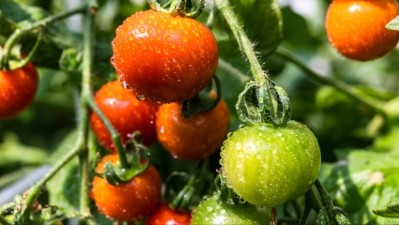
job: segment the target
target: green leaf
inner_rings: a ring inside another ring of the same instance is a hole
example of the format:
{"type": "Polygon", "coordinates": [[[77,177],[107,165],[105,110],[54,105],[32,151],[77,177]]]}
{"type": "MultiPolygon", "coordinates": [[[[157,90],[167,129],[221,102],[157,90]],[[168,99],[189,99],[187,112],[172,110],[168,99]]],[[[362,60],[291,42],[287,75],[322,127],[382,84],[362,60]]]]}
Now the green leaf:
{"type": "Polygon", "coordinates": [[[256,43],[256,50],[260,52],[262,56],[266,56],[273,52],[282,39],[283,35],[282,29],[283,29],[282,19],[278,1],[274,0],[230,0],[231,4],[243,23],[244,28],[247,32],[249,38],[256,43]]]}
{"type": "Polygon", "coordinates": [[[389,22],[386,26],[386,28],[391,30],[395,30],[399,31],[399,16],[395,18],[389,22]]]}
{"type": "Polygon", "coordinates": [[[390,204],[389,204],[385,207],[377,209],[374,209],[373,212],[374,213],[380,216],[384,217],[395,218],[399,218],[399,202],[394,203],[390,204]]]}

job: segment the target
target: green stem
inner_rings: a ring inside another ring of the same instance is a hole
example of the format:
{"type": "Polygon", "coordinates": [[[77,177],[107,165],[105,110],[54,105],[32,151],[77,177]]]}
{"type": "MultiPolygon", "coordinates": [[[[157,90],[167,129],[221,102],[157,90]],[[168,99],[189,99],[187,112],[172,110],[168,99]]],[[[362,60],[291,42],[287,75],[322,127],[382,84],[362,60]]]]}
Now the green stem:
{"type": "Polygon", "coordinates": [[[14,33],[10,36],[5,44],[4,48],[4,52],[0,60],[0,69],[9,69],[9,65],[8,62],[10,55],[12,49],[22,36],[31,31],[37,28],[46,26],[57,21],[64,19],[78,13],[84,13],[88,7],[84,5],[77,8],[56,14],[45,18],[34,23],[29,26],[28,26],[15,30],[14,33]]]}
{"type": "Polygon", "coordinates": [[[307,221],[308,216],[311,211],[312,207],[312,190],[309,190],[309,191],[305,193],[305,205],[302,214],[300,218],[299,225],[305,225],[307,221]]]}
{"type": "Polygon", "coordinates": [[[251,72],[254,78],[255,82],[261,86],[268,85],[268,82],[265,82],[265,78],[268,79],[268,74],[263,70],[261,65],[256,55],[251,42],[246,34],[231,6],[228,0],[215,0],[216,5],[221,12],[230,28],[238,44],[240,49],[244,54],[248,60],[250,67],[251,72]]]}
{"type": "Polygon", "coordinates": [[[331,196],[329,194],[325,189],[319,180],[320,179],[317,179],[314,184],[317,191],[320,197],[321,209],[325,211],[327,224],[332,225],[338,225],[338,223],[335,218],[335,207],[332,200],[331,196]]]}
{"type": "Polygon", "coordinates": [[[336,88],[355,100],[362,103],[377,112],[387,116],[387,113],[383,106],[384,103],[374,98],[365,95],[355,88],[341,81],[330,76],[326,76],[318,73],[310,68],[303,62],[292,53],[287,50],[279,48],[275,53],[284,58],[288,61],[293,63],[301,69],[310,77],[316,81],[322,84],[330,85],[336,88]]]}
{"type": "Polygon", "coordinates": [[[3,225],[11,225],[11,223],[9,223],[0,213],[0,224],[3,225]]]}

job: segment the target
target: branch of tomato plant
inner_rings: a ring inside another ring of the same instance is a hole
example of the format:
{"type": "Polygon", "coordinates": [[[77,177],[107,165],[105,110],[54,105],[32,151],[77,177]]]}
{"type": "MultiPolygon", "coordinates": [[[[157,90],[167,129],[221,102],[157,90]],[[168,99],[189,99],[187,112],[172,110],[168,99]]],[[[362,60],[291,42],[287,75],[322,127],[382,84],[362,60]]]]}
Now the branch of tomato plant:
{"type": "Polygon", "coordinates": [[[377,112],[383,114],[381,115],[387,116],[388,114],[384,106],[384,102],[381,101],[370,96],[368,96],[342,81],[334,78],[330,76],[325,76],[316,72],[310,68],[290,51],[282,48],[277,48],[276,54],[282,57],[297,66],[301,69],[310,77],[316,81],[322,84],[330,85],[334,87],[347,95],[353,99],[367,106],[377,112]]]}
{"type": "Polygon", "coordinates": [[[326,221],[328,225],[337,225],[341,224],[336,220],[336,208],[333,203],[332,199],[330,195],[323,186],[319,180],[320,179],[317,179],[314,184],[315,189],[312,188],[311,191],[317,191],[317,193],[313,193],[313,196],[318,199],[315,201],[319,204],[320,210],[323,210],[326,216],[326,221]],[[321,198],[319,198],[315,197],[317,196],[321,198]]]}
{"type": "Polygon", "coordinates": [[[74,9],[59,13],[45,18],[27,26],[20,28],[16,29],[13,33],[7,40],[5,44],[3,53],[0,58],[0,69],[4,69],[8,70],[10,69],[8,61],[9,60],[12,48],[16,45],[22,36],[30,32],[35,29],[46,26],[57,21],[67,18],[75,14],[83,13],[87,10],[87,5],[83,5],[74,9]]]}

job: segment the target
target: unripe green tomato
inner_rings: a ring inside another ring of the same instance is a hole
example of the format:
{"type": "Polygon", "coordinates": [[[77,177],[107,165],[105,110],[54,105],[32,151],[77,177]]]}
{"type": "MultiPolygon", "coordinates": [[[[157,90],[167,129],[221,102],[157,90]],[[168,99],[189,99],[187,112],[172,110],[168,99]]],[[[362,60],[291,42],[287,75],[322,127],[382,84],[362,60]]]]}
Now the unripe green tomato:
{"type": "Polygon", "coordinates": [[[243,127],[232,133],[229,138],[225,141],[221,154],[222,176],[227,183],[237,194],[250,203],[256,205],[264,205],[272,207],[303,195],[309,189],[316,179],[320,168],[321,159],[319,146],[317,140],[311,130],[304,125],[295,121],[289,121],[286,125],[278,127],[270,124],[254,124],[243,127]]]}
{"type": "Polygon", "coordinates": [[[262,208],[258,207],[248,204],[234,205],[230,205],[222,202],[218,200],[218,198],[215,194],[214,196],[204,199],[197,207],[193,212],[192,216],[191,225],[209,225],[213,224],[222,225],[254,225],[269,224],[269,215],[270,211],[266,208],[262,208]]]}

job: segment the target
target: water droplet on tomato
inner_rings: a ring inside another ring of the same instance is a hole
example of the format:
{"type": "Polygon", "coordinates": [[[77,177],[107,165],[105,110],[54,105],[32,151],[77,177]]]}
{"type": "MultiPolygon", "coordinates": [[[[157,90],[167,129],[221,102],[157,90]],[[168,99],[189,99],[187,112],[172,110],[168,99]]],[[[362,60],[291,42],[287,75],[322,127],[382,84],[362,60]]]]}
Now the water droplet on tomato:
{"type": "Polygon", "coordinates": [[[136,97],[137,99],[141,101],[145,100],[145,96],[141,94],[137,94],[136,97]]]}

